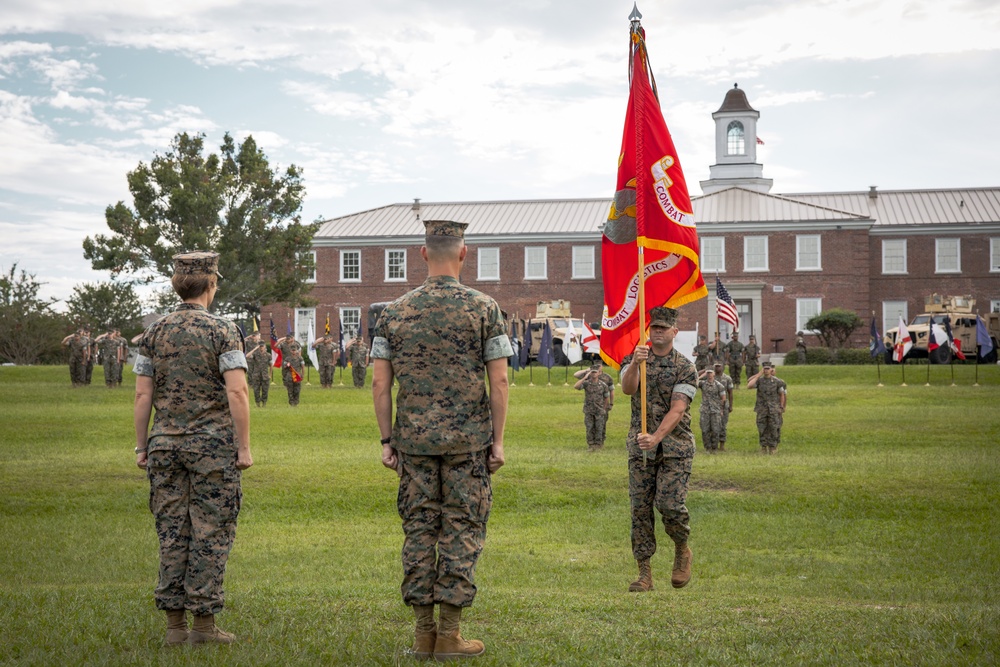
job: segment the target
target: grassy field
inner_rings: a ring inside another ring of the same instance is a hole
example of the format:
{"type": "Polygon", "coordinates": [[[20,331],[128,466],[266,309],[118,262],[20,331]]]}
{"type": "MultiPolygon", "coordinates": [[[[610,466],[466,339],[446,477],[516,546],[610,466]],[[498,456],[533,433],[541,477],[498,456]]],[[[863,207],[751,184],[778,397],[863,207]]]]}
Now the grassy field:
{"type": "MultiPolygon", "coordinates": [[[[695,456],[690,497],[695,574],[689,587],[676,592],[668,583],[673,550],[659,527],[662,550],[653,560],[656,591],[640,595],[626,592],[636,570],[631,556],[624,438],[628,420],[628,402],[619,395],[604,452],[587,453],[579,393],[564,385],[564,370],[554,369],[549,387],[542,372],[518,374],[511,392],[506,465],[494,479],[495,504],[478,572],[479,596],[464,618],[463,634],[486,641],[487,652],[478,665],[809,664],[983,665],[1000,663],[1000,367],[980,367],[978,387],[972,386],[974,367],[955,368],[955,387],[948,367],[931,367],[931,387],[924,387],[926,368],[910,368],[902,388],[899,368],[882,368],[883,387],[876,387],[875,367],[791,367],[778,370],[791,388],[781,447],[776,457],[759,456],[750,391],[737,391],[727,453],[695,456]]],[[[64,368],[0,368],[0,664],[355,665],[418,664],[402,655],[411,638],[411,612],[399,600],[401,529],[395,506],[395,476],[380,466],[378,437],[368,389],[303,387],[301,407],[289,408],[281,385],[272,387],[270,406],[251,413],[255,466],[244,475],[244,507],[226,579],[227,607],[219,624],[241,638],[233,647],[162,649],[163,619],[151,600],[157,572],[157,545],[147,504],[148,486],[132,455],[131,387],[71,389],[64,368]]]]}

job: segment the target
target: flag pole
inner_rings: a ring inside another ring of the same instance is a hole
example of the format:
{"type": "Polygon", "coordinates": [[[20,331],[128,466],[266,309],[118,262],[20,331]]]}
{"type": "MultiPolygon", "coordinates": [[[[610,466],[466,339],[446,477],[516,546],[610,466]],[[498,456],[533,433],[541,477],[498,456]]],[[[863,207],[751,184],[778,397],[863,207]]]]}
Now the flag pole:
{"type": "MultiPolygon", "coordinates": [[[[643,138],[641,130],[643,126],[644,107],[642,97],[637,95],[635,99],[634,114],[635,149],[636,199],[636,221],[643,220],[645,209],[644,192],[643,188],[648,177],[643,166],[643,138]]],[[[644,247],[637,242],[638,270],[639,345],[647,345],[644,267],[644,247]]],[[[641,67],[636,72],[635,61],[636,52],[640,53],[641,64],[640,23],[641,15],[635,7],[630,15],[632,48],[630,50],[630,87],[634,85],[633,78],[638,75],[645,75],[645,68],[641,67]]],[[[641,434],[647,434],[647,365],[644,359],[640,365],[641,434]]],[[[643,458],[644,466],[648,465],[648,452],[643,449],[643,458]]]]}
{"type": "MultiPolygon", "coordinates": [[[[878,382],[877,386],[880,387],[884,386],[881,380],[880,367],[880,358],[882,355],[878,353],[878,341],[874,341],[876,352],[876,356],[877,374],[878,382]]],[[[873,323],[875,319],[875,312],[873,309],[872,312],[873,323]]],[[[876,336],[879,330],[875,329],[876,336]]],[[[883,323],[883,329],[885,326],[883,323]]]]}
{"type": "Polygon", "coordinates": [[[975,380],[973,386],[979,387],[978,378],[978,373],[980,356],[979,352],[978,331],[979,323],[980,319],[979,312],[977,309],[976,314],[976,324],[977,328],[976,337],[976,343],[974,347],[975,351],[976,362],[975,367],[975,380]]]}

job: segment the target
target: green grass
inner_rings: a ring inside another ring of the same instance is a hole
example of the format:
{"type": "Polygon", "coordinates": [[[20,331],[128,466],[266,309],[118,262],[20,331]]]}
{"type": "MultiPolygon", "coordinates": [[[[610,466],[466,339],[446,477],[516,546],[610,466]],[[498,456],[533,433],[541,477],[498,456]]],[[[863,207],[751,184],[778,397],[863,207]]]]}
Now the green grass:
{"type": "MultiPolygon", "coordinates": [[[[626,593],[636,571],[629,547],[629,515],[624,441],[628,420],[628,400],[618,395],[604,452],[586,452],[580,394],[564,386],[564,370],[554,369],[549,387],[544,372],[520,373],[511,393],[506,465],[494,479],[495,504],[478,573],[479,597],[465,616],[463,635],[484,639],[488,650],[478,665],[805,664],[985,665],[1000,662],[1000,411],[1000,368],[981,366],[976,388],[973,366],[956,367],[954,388],[949,367],[931,367],[931,387],[925,387],[926,369],[909,368],[902,388],[899,367],[881,368],[884,387],[876,387],[875,367],[804,367],[778,369],[791,388],[781,447],[774,458],[758,455],[751,391],[737,390],[726,454],[696,456],[689,497],[695,578],[683,591],[670,589],[670,541],[652,560],[657,590],[643,595],[626,593]]],[[[417,664],[402,655],[410,641],[412,615],[399,599],[401,530],[395,507],[396,477],[380,466],[378,436],[368,389],[303,387],[301,407],[289,408],[281,385],[273,386],[269,408],[251,413],[255,466],[244,475],[244,507],[226,579],[227,605],[219,624],[241,637],[233,647],[161,649],[164,622],[151,601],[157,572],[157,550],[144,475],[134,465],[130,389],[70,389],[66,368],[0,368],[0,664],[56,665],[99,664],[229,665],[417,664]]]]}

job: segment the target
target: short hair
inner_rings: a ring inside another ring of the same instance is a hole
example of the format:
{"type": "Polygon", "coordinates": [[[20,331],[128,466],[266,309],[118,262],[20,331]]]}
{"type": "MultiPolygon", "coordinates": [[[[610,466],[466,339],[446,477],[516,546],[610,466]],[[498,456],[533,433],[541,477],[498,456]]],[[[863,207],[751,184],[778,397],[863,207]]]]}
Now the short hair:
{"type": "Polygon", "coordinates": [[[171,283],[174,290],[182,300],[196,299],[213,287],[217,285],[217,277],[214,275],[200,274],[174,274],[171,279],[171,283]]]}
{"type": "Polygon", "coordinates": [[[441,235],[428,235],[425,240],[428,258],[436,261],[452,259],[456,259],[458,255],[465,243],[463,238],[455,236],[441,235]]]}

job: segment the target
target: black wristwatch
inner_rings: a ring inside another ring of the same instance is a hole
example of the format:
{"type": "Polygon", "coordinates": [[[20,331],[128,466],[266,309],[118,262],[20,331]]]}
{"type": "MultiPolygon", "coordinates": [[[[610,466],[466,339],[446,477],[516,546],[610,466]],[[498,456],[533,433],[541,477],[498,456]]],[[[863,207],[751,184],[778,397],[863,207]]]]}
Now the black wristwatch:
{"type": "Polygon", "coordinates": [[[390,444],[391,440],[391,435],[390,437],[382,438],[380,441],[382,445],[385,445],[390,444]]]}

